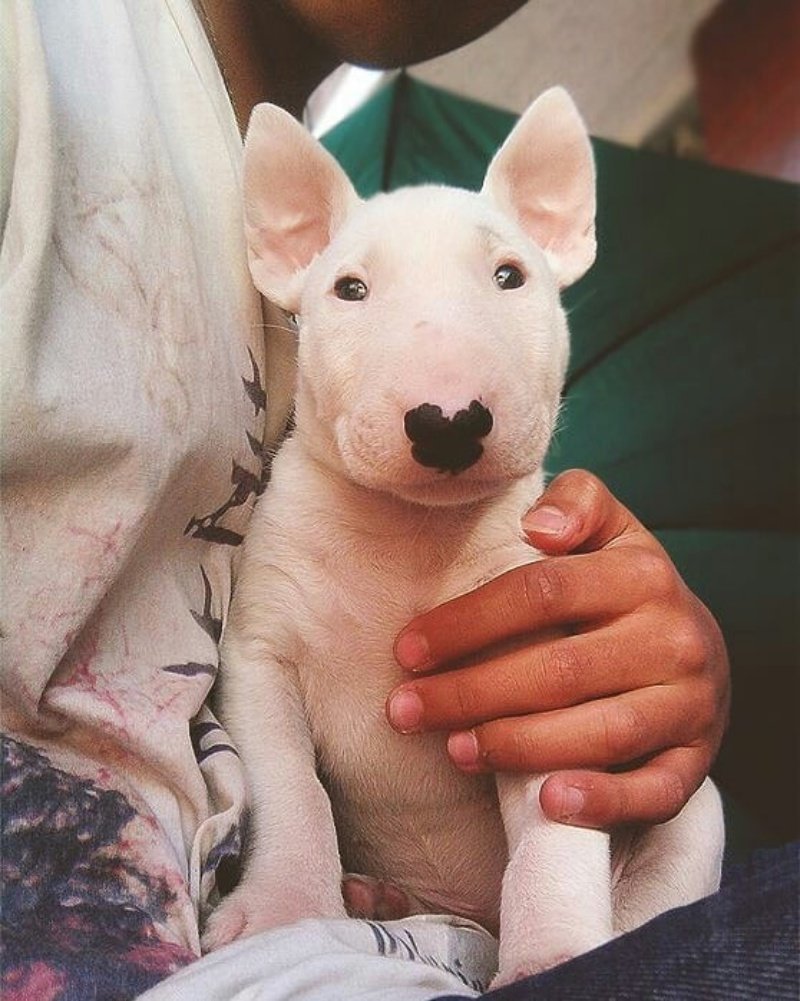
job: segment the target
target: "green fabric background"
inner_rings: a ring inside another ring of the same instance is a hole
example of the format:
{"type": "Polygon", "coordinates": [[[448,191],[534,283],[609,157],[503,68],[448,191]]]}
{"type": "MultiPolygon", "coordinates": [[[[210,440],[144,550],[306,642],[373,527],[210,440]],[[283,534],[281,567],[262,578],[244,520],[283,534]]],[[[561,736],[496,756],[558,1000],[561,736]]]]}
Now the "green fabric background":
{"type": "MultiPolygon", "coordinates": [[[[598,260],[587,276],[564,295],[572,333],[572,357],[563,416],[546,466],[551,474],[577,465],[593,470],[662,540],[688,583],[713,611],[725,632],[734,671],[733,721],[715,773],[726,793],[738,847],[797,836],[798,586],[798,376],[800,200],[795,186],[629,149],[595,139],[598,174],[598,260]]],[[[516,116],[425,86],[404,73],[322,140],[344,165],[362,196],[408,184],[434,181],[478,189],[490,157],[512,127],[516,116]]]]}

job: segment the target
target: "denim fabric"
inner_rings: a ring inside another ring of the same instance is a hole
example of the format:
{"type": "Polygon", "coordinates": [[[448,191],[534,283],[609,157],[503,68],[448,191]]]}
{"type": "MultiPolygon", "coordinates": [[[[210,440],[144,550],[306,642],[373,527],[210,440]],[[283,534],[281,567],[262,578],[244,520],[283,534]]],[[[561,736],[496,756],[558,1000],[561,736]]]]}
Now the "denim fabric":
{"type": "MultiPolygon", "coordinates": [[[[722,889],[716,894],[689,906],[668,912],[637,930],[557,968],[484,995],[487,1001],[612,1001],[728,1001],[748,998],[763,1001],[796,1001],[800,995],[800,953],[798,935],[800,845],[796,844],[757,853],[746,863],[728,867],[724,875],[722,889]]],[[[437,1001],[457,1001],[455,994],[437,1001]]]]}

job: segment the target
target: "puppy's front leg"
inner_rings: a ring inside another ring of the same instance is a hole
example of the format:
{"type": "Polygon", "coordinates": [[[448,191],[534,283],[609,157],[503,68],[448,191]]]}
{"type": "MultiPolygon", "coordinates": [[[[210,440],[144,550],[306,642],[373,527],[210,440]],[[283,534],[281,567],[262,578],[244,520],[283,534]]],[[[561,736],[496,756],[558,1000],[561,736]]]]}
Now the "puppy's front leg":
{"type": "Polygon", "coordinates": [[[613,862],[614,885],[613,900],[615,933],[621,934],[634,929],[667,910],[688,904],[715,892],[719,888],[724,847],[724,819],[720,795],[708,777],[678,815],[667,822],[649,827],[629,829],[616,838],[613,862]]]}
{"type": "Polygon", "coordinates": [[[315,772],[315,754],[298,692],[294,667],[263,648],[261,644],[234,634],[223,642],[222,718],[243,759],[251,798],[249,844],[242,882],[210,916],[203,937],[204,950],[212,950],[234,939],[309,917],[345,917],[341,888],[341,867],[330,801],[315,772]]]}
{"type": "Polygon", "coordinates": [[[497,780],[499,797],[509,848],[509,862],[504,876],[501,905],[499,972],[492,986],[498,986],[541,971],[603,944],[612,937],[609,836],[603,832],[558,824],[545,817],[539,804],[539,791],[546,776],[530,777],[500,775],[497,780]]]}

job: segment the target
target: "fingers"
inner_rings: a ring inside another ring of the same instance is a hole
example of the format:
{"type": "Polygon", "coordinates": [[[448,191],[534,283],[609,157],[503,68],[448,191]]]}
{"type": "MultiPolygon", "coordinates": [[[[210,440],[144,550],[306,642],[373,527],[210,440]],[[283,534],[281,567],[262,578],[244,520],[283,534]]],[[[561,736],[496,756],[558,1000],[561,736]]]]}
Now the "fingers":
{"type": "Polygon", "coordinates": [[[448,742],[448,753],[462,770],[474,772],[488,770],[536,773],[582,768],[606,768],[646,758],[667,748],[692,744],[711,729],[714,718],[713,701],[704,695],[700,698],[685,685],[659,685],[639,689],[614,698],[601,699],[568,708],[533,715],[493,720],[469,731],[452,734],[448,742]],[[698,718],[698,704],[705,708],[706,716],[698,718]]]}
{"type": "Polygon", "coordinates": [[[540,803],[543,811],[550,819],[579,826],[605,829],[628,823],[663,823],[677,815],[688,799],[700,785],[708,772],[711,757],[703,746],[674,747],[654,757],[638,769],[616,774],[585,771],[560,772],[550,776],[540,790],[540,803]]]}
{"type": "MultiPolygon", "coordinates": [[[[394,728],[405,733],[426,729],[457,730],[498,718],[545,712],[667,681],[673,669],[684,668],[676,642],[670,644],[669,628],[666,635],[648,630],[641,635],[622,619],[594,633],[578,634],[537,643],[484,660],[477,664],[427,677],[421,677],[397,687],[387,701],[387,715],[394,728]]],[[[693,655],[687,644],[686,655],[693,655]]]]}
{"type": "Polygon", "coordinates": [[[592,474],[573,470],[555,479],[523,524],[531,543],[552,557],[509,572],[471,592],[415,618],[398,636],[394,653],[401,666],[417,675],[393,691],[386,707],[393,726],[399,731],[449,730],[448,753],[455,764],[469,773],[494,770],[551,775],[542,789],[542,808],[552,818],[592,827],[664,820],[678,811],[702,781],[718,749],[727,720],[730,691],[728,660],[721,632],[708,611],[688,589],[660,544],[592,474]],[[624,774],[605,774],[614,765],[629,768],[624,774]]]}
{"type": "Polygon", "coordinates": [[[593,551],[625,538],[632,538],[650,548],[659,547],[657,543],[625,506],[621,504],[598,478],[584,470],[570,470],[558,476],[551,482],[534,507],[523,519],[523,528],[534,546],[549,554],[559,554],[577,551],[593,551]]]}
{"type": "Polygon", "coordinates": [[[666,556],[649,548],[635,546],[624,549],[612,549],[599,553],[545,559],[511,570],[479,588],[416,617],[399,634],[395,644],[395,656],[400,666],[409,671],[424,672],[513,637],[567,624],[612,619],[648,601],[666,597],[681,584],[677,574],[666,556]]]}

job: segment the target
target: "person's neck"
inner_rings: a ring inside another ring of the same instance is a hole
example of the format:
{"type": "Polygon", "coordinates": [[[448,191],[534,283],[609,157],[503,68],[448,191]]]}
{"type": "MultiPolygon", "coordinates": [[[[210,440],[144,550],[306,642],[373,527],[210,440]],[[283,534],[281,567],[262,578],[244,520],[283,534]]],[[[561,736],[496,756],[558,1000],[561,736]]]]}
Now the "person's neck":
{"type": "Polygon", "coordinates": [[[338,63],[337,57],[326,50],[276,3],[254,3],[250,0],[195,0],[228,90],[240,129],[243,133],[254,105],[263,101],[276,103],[298,117],[312,91],[338,63]]]}

